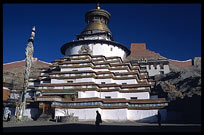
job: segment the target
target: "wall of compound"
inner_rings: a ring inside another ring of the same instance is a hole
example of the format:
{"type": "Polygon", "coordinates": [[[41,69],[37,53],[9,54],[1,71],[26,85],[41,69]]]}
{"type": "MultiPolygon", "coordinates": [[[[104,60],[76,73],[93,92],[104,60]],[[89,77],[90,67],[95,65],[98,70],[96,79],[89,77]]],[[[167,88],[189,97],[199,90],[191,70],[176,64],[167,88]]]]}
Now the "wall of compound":
{"type": "MultiPolygon", "coordinates": [[[[80,121],[95,121],[96,119],[96,111],[101,109],[97,108],[93,108],[83,109],[60,109],[56,108],[55,111],[55,116],[65,116],[73,114],[74,117],[78,117],[80,121]]],[[[100,114],[100,111],[99,112],[100,114]]]]}
{"type": "Polygon", "coordinates": [[[170,72],[169,66],[168,65],[164,65],[162,69],[160,66],[161,65],[156,65],[156,67],[153,66],[155,65],[146,65],[147,73],[148,71],[149,76],[153,76],[161,74],[166,74],[170,72]]]}
{"type": "Polygon", "coordinates": [[[102,113],[101,112],[102,120],[107,122],[110,121],[118,121],[118,122],[122,121],[126,121],[128,120],[127,118],[127,114],[128,110],[126,109],[104,109],[101,111],[102,113]]]}
{"type": "MultiPolygon", "coordinates": [[[[79,121],[95,121],[96,119],[96,111],[98,110],[101,115],[102,121],[108,122],[115,121],[119,122],[124,121],[132,121],[151,122],[157,122],[157,119],[158,109],[150,110],[130,110],[126,108],[124,109],[105,109],[95,108],[77,109],[57,109],[56,107],[55,112],[55,116],[65,116],[73,114],[73,116],[78,117],[79,119],[79,121]]],[[[166,110],[164,109],[160,110],[162,121],[166,121],[166,115],[167,117],[166,110]]]]}
{"type": "Polygon", "coordinates": [[[128,110],[128,115],[127,115],[129,120],[134,121],[139,121],[148,122],[146,121],[151,122],[155,122],[157,121],[157,117],[158,111],[157,109],[153,110],[128,110]]]}

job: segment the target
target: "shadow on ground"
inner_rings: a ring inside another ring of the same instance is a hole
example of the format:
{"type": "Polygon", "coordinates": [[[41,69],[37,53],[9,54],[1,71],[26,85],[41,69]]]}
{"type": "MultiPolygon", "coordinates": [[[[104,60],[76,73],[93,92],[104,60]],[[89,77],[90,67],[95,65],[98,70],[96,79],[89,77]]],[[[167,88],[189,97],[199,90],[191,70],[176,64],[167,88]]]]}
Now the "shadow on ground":
{"type": "Polygon", "coordinates": [[[118,125],[101,125],[99,129],[96,129],[95,125],[89,124],[63,124],[59,125],[53,125],[37,126],[33,126],[15,127],[5,127],[3,128],[3,132],[200,132],[201,130],[201,126],[183,126],[178,125],[172,126],[173,125],[167,126],[160,126],[162,127],[154,126],[128,126],[122,125],[124,126],[118,125]]]}

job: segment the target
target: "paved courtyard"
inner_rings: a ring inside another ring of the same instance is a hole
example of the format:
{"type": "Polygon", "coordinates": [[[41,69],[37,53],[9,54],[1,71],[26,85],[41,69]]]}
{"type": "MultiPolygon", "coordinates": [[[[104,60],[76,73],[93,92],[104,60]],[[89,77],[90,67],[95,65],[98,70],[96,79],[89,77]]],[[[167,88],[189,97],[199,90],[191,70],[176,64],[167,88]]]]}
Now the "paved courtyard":
{"type": "Polygon", "coordinates": [[[47,121],[28,121],[24,122],[3,122],[3,131],[6,132],[201,132],[201,124],[163,124],[160,128],[157,123],[147,123],[129,122],[123,123],[125,122],[117,123],[111,123],[103,122],[98,130],[97,128],[96,130],[95,123],[96,122],[90,121],[79,122],[65,123],[61,122],[57,123],[52,121],[45,122],[47,121]]]}

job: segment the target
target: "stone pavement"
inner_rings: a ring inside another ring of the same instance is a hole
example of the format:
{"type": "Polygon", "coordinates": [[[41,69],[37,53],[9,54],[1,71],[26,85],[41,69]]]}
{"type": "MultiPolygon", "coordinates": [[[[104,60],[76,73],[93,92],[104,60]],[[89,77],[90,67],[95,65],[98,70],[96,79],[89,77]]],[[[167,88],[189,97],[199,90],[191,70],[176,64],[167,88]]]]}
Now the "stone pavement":
{"type": "Polygon", "coordinates": [[[96,129],[94,121],[84,121],[68,123],[64,123],[60,122],[58,123],[51,121],[43,121],[45,122],[39,121],[28,121],[24,122],[3,122],[3,131],[6,132],[201,132],[201,124],[163,124],[160,128],[157,123],[148,123],[128,122],[110,122],[103,122],[100,127],[99,129],[96,129]]]}

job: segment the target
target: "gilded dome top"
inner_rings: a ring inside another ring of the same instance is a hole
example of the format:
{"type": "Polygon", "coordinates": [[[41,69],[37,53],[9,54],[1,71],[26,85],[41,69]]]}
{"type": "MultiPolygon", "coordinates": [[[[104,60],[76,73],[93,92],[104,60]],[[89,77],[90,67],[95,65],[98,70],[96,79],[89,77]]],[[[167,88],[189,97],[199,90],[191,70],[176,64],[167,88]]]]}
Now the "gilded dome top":
{"type": "Polygon", "coordinates": [[[87,25],[87,27],[85,27],[85,28],[82,32],[82,33],[86,31],[93,30],[99,30],[108,32],[112,33],[111,32],[107,26],[108,25],[106,25],[100,22],[102,21],[99,20],[95,20],[97,21],[92,22],[87,25]]]}
{"type": "Polygon", "coordinates": [[[85,15],[85,20],[88,24],[88,20],[94,16],[100,16],[106,18],[108,24],[111,15],[108,11],[104,10],[99,7],[99,3],[98,2],[96,9],[89,10],[85,15]]]}

